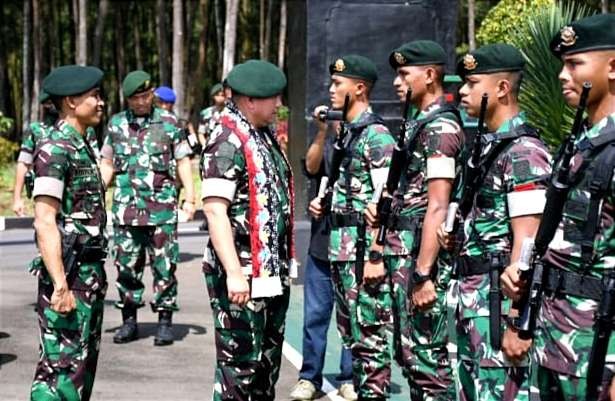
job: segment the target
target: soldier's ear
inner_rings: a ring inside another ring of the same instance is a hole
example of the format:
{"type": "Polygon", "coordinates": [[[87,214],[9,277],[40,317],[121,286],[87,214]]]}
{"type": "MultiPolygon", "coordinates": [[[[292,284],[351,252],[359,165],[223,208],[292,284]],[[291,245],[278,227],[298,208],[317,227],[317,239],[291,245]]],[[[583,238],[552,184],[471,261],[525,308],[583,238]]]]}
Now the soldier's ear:
{"type": "Polygon", "coordinates": [[[615,51],[612,52],[611,51],[607,60],[608,65],[607,66],[607,76],[610,85],[615,85],[615,51]]]}
{"type": "Polygon", "coordinates": [[[512,89],[512,85],[509,79],[500,79],[497,81],[496,88],[496,96],[498,99],[503,98],[510,94],[512,89]]]}

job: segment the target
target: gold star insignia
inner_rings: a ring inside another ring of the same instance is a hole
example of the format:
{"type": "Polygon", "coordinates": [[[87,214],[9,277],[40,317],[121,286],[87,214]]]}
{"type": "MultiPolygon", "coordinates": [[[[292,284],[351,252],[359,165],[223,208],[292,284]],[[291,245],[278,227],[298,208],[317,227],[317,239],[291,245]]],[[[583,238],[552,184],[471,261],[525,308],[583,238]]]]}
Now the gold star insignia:
{"type": "Polygon", "coordinates": [[[337,72],[341,72],[345,70],[346,67],[344,62],[343,59],[337,59],[335,62],[334,66],[334,70],[337,72]]]}
{"type": "Polygon", "coordinates": [[[402,65],[406,64],[407,61],[403,54],[399,53],[400,52],[395,52],[394,54],[394,58],[396,62],[400,65],[402,65]]]}
{"type": "Polygon", "coordinates": [[[472,54],[466,54],[463,59],[464,67],[465,69],[470,71],[475,69],[476,68],[478,63],[477,62],[475,58],[472,54]]]}
{"type": "Polygon", "coordinates": [[[564,46],[568,47],[573,45],[576,43],[577,37],[576,33],[572,27],[570,26],[564,26],[560,31],[561,44],[564,46]]]}

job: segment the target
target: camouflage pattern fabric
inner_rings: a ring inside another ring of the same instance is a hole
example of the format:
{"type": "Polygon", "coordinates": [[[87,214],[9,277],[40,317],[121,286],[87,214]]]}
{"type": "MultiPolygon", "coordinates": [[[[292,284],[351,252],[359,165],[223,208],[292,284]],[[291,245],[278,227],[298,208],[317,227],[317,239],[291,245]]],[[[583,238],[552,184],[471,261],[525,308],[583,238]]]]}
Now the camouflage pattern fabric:
{"type": "MultiPolygon", "coordinates": [[[[568,295],[551,298],[543,297],[535,342],[537,356],[540,366],[555,372],[557,385],[564,386],[561,380],[572,381],[584,379],[587,373],[588,361],[594,335],[593,324],[598,302],[590,299],[568,295]]],[[[552,264],[555,268],[601,278],[606,277],[615,267],[615,177],[611,181],[609,191],[601,204],[598,229],[594,239],[594,250],[593,259],[585,269],[582,265],[580,241],[587,217],[590,198],[588,190],[589,182],[588,168],[573,183],[564,207],[563,218],[545,256],[545,260],[552,264]]],[[[612,134],[615,130],[615,114],[611,114],[584,132],[580,139],[582,141],[612,134]]],[[[606,362],[615,363],[615,341],[611,335],[606,362]]],[[[579,152],[573,159],[571,169],[573,174],[577,173],[583,162],[583,156],[579,152]]],[[[572,388],[567,392],[569,397],[584,397],[583,385],[576,389],[572,388]]]]}
{"type": "Polygon", "coordinates": [[[177,264],[179,260],[179,249],[177,241],[177,224],[162,224],[154,227],[116,226],[113,233],[113,254],[114,264],[118,272],[116,284],[121,299],[115,304],[120,309],[124,308],[127,304],[139,307],[144,305],[143,297],[144,287],[142,280],[147,255],[149,255],[153,278],[153,297],[150,303],[153,312],[157,312],[165,310],[177,311],[177,281],[175,273],[177,264]]]}
{"type": "MultiPolygon", "coordinates": [[[[449,363],[447,346],[448,336],[446,293],[452,270],[452,263],[445,263],[446,252],[442,251],[436,262],[438,271],[435,282],[437,295],[436,303],[429,311],[421,312],[408,305],[406,310],[398,308],[397,317],[402,332],[401,353],[403,355],[402,368],[409,382],[412,400],[446,400],[454,398],[452,382],[452,371],[449,363]],[[408,317],[400,315],[408,312],[408,317]]],[[[394,208],[400,210],[399,215],[407,219],[413,219],[418,222],[424,218],[428,201],[427,195],[428,181],[435,178],[445,178],[453,180],[458,173],[464,138],[464,133],[454,117],[448,113],[441,116],[428,123],[418,133],[406,132],[406,138],[415,138],[416,144],[414,151],[409,157],[408,167],[402,177],[398,191],[394,195],[394,208]]],[[[387,244],[391,249],[390,254],[404,256],[397,258],[386,258],[388,272],[395,272],[406,279],[394,288],[394,294],[401,304],[406,300],[411,298],[409,278],[414,270],[420,239],[420,233],[407,230],[400,230],[387,236],[387,244]],[[404,265],[404,273],[399,272],[400,265],[404,265]]],[[[415,126],[420,126],[421,121],[441,109],[446,103],[444,98],[440,98],[416,115],[415,126]]]]}
{"type": "MultiPolygon", "coordinates": [[[[586,401],[587,382],[585,377],[582,378],[560,373],[542,366],[537,366],[537,383],[540,395],[539,398],[542,401],[558,400],[575,401],[586,401]]],[[[602,389],[598,396],[597,401],[609,401],[610,399],[608,392],[610,382],[612,378],[612,374],[608,374],[603,378],[602,389]]]]}
{"type": "MultiPolygon", "coordinates": [[[[474,205],[464,224],[465,239],[460,254],[479,258],[483,255],[510,254],[512,244],[511,217],[531,214],[540,214],[544,206],[545,179],[550,173],[550,157],[545,146],[539,139],[531,137],[521,137],[516,139],[497,157],[486,174],[476,196],[474,205]]],[[[490,281],[489,274],[480,274],[459,278],[459,303],[457,320],[460,396],[465,400],[492,400],[513,397],[516,392],[524,392],[528,383],[517,380],[527,380],[527,368],[518,369],[519,366],[527,366],[527,361],[513,369],[513,365],[503,354],[501,350],[494,350],[489,340],[489,299],[490,281]]],[[[498,133],[506,133],[517,129],[526,121],[522,113],[505,122],[496,132],[495,141],[483,145],[483,158],[496,143],[498,133]]],[[[502,297],[501,314],[503,320],[508,314],[511,301],[502,297]]],[[[506,325],[502,322],[502,334],[506,325]]]]}
{"type": "Polygon", "coordinates": [[[111,117],[101,152],[102,157],[113,161],[115,177],[112,210],[114,225],[147,226],[176,223],[178,196],[176,184],[176,160],[191,156],[191,150],[182,133],[173,114],[162,109],[154,107],[150,115],[143,117],[136,117],[129,109],[111,117]]]}
{"type": "MultiPolygon", "coordinates": [[[[203,267],[213,313],[216,332],[216,351],[217,359],[213,400],[275,400],[275,387],[279,374],[284,336],[285,317],[289,302],[290,286],[288,275],[288,245],[286,241],[280,244],[280,252],[286,255],[279,270],[284,294],[274,297],[253,299],[243,308],[229,302],[224,269],[217,257],[210,240],[205,251],[203,267]]],[[[235,247],[244,274],[250,279],[252,272],[249,216],[250,198],[246,160],[240,139],[230,126],[218,124],[203,152],[201,160],[202,188],[202,198],[221,197],[230,201],[228,213],[234,236],[235,247]]],[[[273,174],[271,186],[279,191],[286,191],[289,184],[281,182],[286,178],[284,157],[272,145],[270,158],[280,174],[273,174]]],[[[283,235],[287,228],[285,221],[290,218],[290,204],[288,195],[279,194],[281,212],[278,225],[283,235]]],[[[243,118],[235,106],[223,110],[234,118],[243,118]]]]}
{"type": "Polygon", "coordinates": [[[218,124],[221,112],[217,110],[215,106],[210,106],[200,111],[199,116],[199,121],[197,130],[198,134],[202,134],[204,136],[206,141],[207,141],[218,124]]]}
{"type": "MultiPolygon", "coordinates": [[[[361,398],[388,397],[391,369],[390,343],[392,331],[392,318],[391,311],[392,303],[390,283],[386,278],[377,287],[373,288],[358,284],[355,275],[355,258],[357,234],[357,227],[332,227],[330,238],[329,255],[332,262],[332,274],[336,295],[336,303],[339,331],[345,346],[351,349],[353,357],[353,377],[355,389],[361,398]]],[[[350,143],[346,159],[342,164],[339,180],[335,183],[332,204],[332,213],[362,213],[372,197],[375,185],[374,179],[385,182],[394,145],[394,139],[385,126],[378,124],[371,124],[353,135],[357,135],[350,143]],[[347,193],[346,182],[350,182],[351,193],[347,193]]],[[[359,115],[349,126],[358,125],[370,118],[370,110],[359,115]]],[[[366,249],[370,248],[371,237],[368,229],[366,249]]]]}
{"type": "MultiPolygon", "coordinates": [[[[49,303],[53,287],[41,257],[37,256],[30,265],[30,271],[39,277],[37,312],[39,317],[40,339],[40,354],[31,391],[31,399],[35,401],[59,400],[80,401],[90,400],[100,344],[104,297],[107,285],[103,261],[80,263],[74,281],[68,283],[76,299],[76,309],[68,314],[59,314],[52,310],[49,303]]],[[[37,177],[34,186],[34,196],[51,196],[61,201],[59,223],[66,231],[99,238],[99,245],[106,247],[105,232],[106,218],[103,187],[94,154],[78,132],[63,121],[59,121],[38,144],[34,157],[33,169],[37,177]]]]}
{"type": "Polygon", "coordinates": [[[390,345],[392,333],[392,300],[390,284],[387,278],[375,286],[357,285],[354,262],[332,262],[332,277],[335,289],[337,314],[337,324],[344,346],[351,348],[353,364],[353,379],[355,390],[361,399],[384,398],[388,397],[390,389],[391,363],[390,345]]]}
{"type": "MultiPolygon", "coordinates": [[[[351,141],[351,149],[346,150],[351,156],[342,163],[339,179],[334,185],[331,213],[362,213],[373,195],[375,185],[372,181],[376,175],[381,182],[386,181],[390,159],[396,141],[383,124],[371,124],[361,131],[355,140],[351,141]],[[350,180],[350,187],[351,193],[347,193],[346,180],[350,180]]],[[[355,245],[357,234],[357,227],[333,227],[330,236],[330,261],[350,261],[355,260],[355,245]]],[[[359,125],[368,119],[371,113],[369,110],[358,115],[347,128],[353,125],[359,125]]],[[[369,249],[371,242],[371,236],[367,235],[366,249],[369,249]]]]}
{"type": "Polygon", "coordinates": [[[230,303],[226,286],[226,275],[212,248],[208,245],[203,266],[210,302],[214,317],[216,351],[217,359],[213,397],[213,401],[228,400],[236,401],[261,400],[275,400],[275,384],[278,380],[282,354],[282,346],[284,339],[285,318],[290,298],[290,284],[287,273],[283,279],[283,295],[274,297],[251,300],[247,306],[241,307],[230,303]]]}

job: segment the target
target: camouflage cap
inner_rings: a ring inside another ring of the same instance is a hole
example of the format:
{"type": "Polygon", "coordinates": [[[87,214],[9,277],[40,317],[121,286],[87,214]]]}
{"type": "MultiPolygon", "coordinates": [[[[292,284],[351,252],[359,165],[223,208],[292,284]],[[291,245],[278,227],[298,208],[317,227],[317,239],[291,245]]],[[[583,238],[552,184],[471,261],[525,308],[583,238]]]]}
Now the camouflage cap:
{"type": "Polygon", "coordinates": [[[500,72],[511,72],[523,70],[525,63],[525,59],[518,49],[508,44],[499,43],[483,46],[467,54],[458,61],[457,68],[457,74],[463,78],[468,75],[483,74],[488,74],[500,72]]]}
{"type": "Polygon", "coordinates": [[[103,75],[103,71],[96,67],[91,66],[69,65],[65,65],[54,69],[47,75],[43,81],[43,91],[50,96],[69,96],[81,94],[100,85],[103,75]]]}
{"type": "Polygon", "coordinates": [[[418,40],[406,43],[391,52],[389,59],[389,63],[393,69],[403,66],[439,65],[446,63],[446,51],[437,43],[430,40],[418,40]]]}
{"type": "Polygon", "coordinates": [[[583,52],[615,49],[615,14],[598,14],[575,21],[569,25],[562,27],[560,31],[553,37],[550,43],[550,47],[552,52],[555,56],[559,57],[565,54],[573,54],[583,52]]]}
{"type": "Polygon", "coordinates": [[[210,90],[210,97],[212,97],[216,94],[221,91],[223,91],[224,88],[222,83],[218,83],[214,85],[213,85],[210,90]]]}
{"type": "Polygon", "coordinates": [[[376,82],[378,77],[376,65],[369,59],[360,55],[350,54],[337,59],[329,65],[329,71],[331,75],[338,75],[346,77],[361,79],[370,82],[376,82]]]}
{"type": "Polygon", "coordinates": [[[276,66],[266,61],[260,60],[249,60],[244,63],[236,65],[230,72],[227,78],[228,86],[235,92],[246,96],[258,98],[268,98],[280,94],[286,86],[287,82],[285,74],[276,66]]]}
{"type": "Polygon", "coordinates": [[[127,98],[137,93],[142,92],[152,87],[151,76],[147,73],[138,69],[127,74],[122,83],[122,88],[124,96],[127,98]]]}

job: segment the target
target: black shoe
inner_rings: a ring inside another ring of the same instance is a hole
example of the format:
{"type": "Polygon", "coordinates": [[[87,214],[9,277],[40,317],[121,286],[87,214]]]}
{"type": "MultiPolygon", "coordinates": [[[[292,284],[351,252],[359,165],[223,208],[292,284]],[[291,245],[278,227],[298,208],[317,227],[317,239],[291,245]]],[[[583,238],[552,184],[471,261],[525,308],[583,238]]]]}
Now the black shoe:
{"type": "Polygon", "coordinates": [[[172,329],[172,311],[160,311],[159,314],[159,320],[157,332],[154,341],[154,346],[160,346],[171,345],[174,341],[174,337],[172,329]]]}
{"type": "Polygon", "coordinates": [[[136,316],[136,309],[132,308],[128,308],[124,307],[122,311],[123,324],[115,334],[113,338],[114,343],[121,344],[130,342],[136,340],[138,336],[138,330],[136,316]]]}

